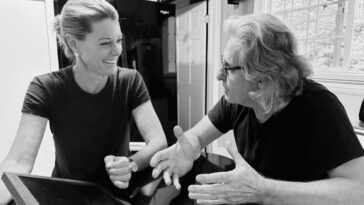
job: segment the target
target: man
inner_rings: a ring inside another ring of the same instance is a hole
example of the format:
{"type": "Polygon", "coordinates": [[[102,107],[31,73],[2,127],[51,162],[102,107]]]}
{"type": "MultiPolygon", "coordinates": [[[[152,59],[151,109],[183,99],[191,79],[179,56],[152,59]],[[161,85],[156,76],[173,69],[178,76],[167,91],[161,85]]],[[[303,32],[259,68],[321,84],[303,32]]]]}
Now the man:
{"type": "Polygon", "coordinates": [[[192,167],[193,161],[198,158],[201,149],[226,132],[233,129],[237,145],[228,145],[227,148],[237,166],[232,171],[198,175],[195,179],[201,184],[188,186],[189,197],[202,204],[239,204],[246,203],[269,204],[364,204],[364,152],[355,134],[344,109],[337,97],[323,86],[307,78],[310,73],[310,68],[303,58],[297,55],[295,38],[291,31],[278,19],[270,15],[262,14],[229,18],[225,23],[229,38],[222,59],[222,68],[217,77],[222,82],[225,91],[224,96],[204,118],[191,129],[184,133],[180,127],[175,127],[174,131],[178,140],[176,144],[155,154],[151,160],[151,166],[155,167],[152,176],[156,177],[162,172],[166,184],[173,184],[180,189],[179,178],[187,173],[192,167]]]}

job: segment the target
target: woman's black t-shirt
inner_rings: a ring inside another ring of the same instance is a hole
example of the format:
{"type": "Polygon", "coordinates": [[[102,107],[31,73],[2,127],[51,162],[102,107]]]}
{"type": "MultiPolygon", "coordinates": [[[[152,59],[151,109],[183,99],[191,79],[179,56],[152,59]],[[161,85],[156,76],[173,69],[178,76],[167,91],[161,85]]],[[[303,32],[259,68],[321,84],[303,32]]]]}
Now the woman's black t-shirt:
{"type": "Polygon", "coordinates": [[[51,131],[53,135],[56,155],[55,158],[55,165],[52,176],[57,177],[90,181],[100,183],[112,189],[117,189],[111,182],[105,169],[104,158],[106,155],[129,156],[130,127],[132,118],[132,110],[150,99],[147,89],[139,73],[134,70],[123,68],[118,68],[116,73],[109,77],[105,86],[98,94],[91,94],[82,90],[75,81],[74,74],[71,66],[58,71],[35,77],[31,83],[26,94],[22,110],[23,113],[28,113],[49,119],[51,131]]]}

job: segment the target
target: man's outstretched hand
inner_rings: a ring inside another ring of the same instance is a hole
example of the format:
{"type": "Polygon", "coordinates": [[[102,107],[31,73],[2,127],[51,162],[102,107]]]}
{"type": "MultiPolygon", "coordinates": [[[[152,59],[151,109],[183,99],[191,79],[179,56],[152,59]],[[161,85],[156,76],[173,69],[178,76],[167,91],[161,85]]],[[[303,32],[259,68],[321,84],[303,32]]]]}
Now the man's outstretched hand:
{"type": "Polygon", "coordinates": [[[173,131],[176,138],[177,138],[177,142],[169,148],[162,150],[156,153],[152,158],[150,164],[154,168],[152,174],[153,177],[156,178],[163,172],[163,177],[166,185],[171,185],[172,181],[178,191],[181,187],[179,181],[179,177],[181,177],[191,170],[193,163],[194,159],[195,151],[192,145],[185,135],[181,127],[179,126],[175,126],[173,131]]]}
{"type": "Polygon", "coordinates": [[[189,191],[189,198],[196,200],[198,204],[229,204],[262,203],[262,197],[261,193],[264,182],[265,179],[251,167],[239,153],[235,143],[228,142],[227,149],[235,163],[236,168],[234,170],[226,172],[220,172],[208,174],[201,174],[196,177],[196,181],[200,183],[200,185],[190,185],[188,189],[189,191]]]}

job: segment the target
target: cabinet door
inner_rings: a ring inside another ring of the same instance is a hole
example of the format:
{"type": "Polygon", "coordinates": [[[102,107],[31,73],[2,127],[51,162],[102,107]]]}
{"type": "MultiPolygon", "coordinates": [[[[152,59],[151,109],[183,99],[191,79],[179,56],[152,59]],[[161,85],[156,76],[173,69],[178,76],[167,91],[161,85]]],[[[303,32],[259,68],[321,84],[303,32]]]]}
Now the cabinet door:
{"type": "MultiPolygon", "coordinates": [[[[0,78],[0,123],[1,127],[0,132],[0,162],[4,159],[9,150],[16,133],[20,118],[22,105],[25,93],[31,80],[34,76],[49,72],[58,68],[55,33],[52,31],[53,11],[53,0],[0,0],[0,25],[1,29],[0,36],[0,69],[1,73],[0,78]]],[[[47,128],[34,169],[35,174],[45,174],[49,175],[51,168],[54,164],[54,151],[52,139],[48,128],[47,128]]]]}

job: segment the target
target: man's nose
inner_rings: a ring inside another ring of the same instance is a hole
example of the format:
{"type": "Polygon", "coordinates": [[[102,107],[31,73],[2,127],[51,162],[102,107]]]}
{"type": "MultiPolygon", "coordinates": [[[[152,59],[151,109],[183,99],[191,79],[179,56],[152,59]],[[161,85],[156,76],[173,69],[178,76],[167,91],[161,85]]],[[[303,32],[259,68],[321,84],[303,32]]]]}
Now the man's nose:
{"type": "Polygon", "coordinates": [[[219,80],[224,81],[226,79],[226,75],[223,68],[220,68],[217,74],[217,80],[218,80],[221,81],[219,80]]]}

